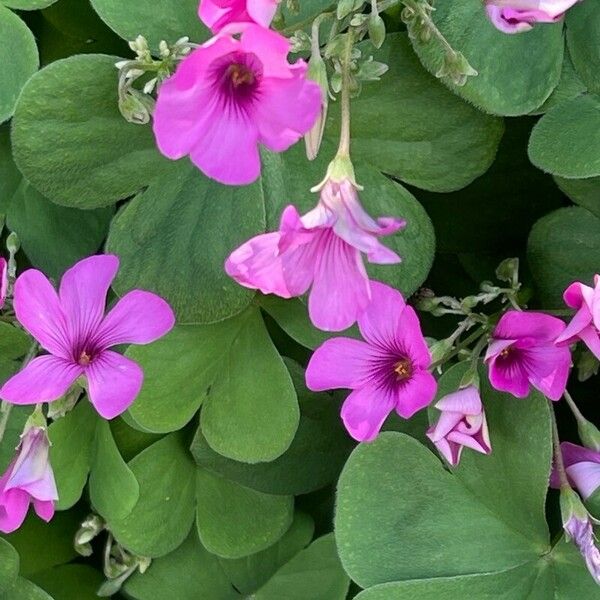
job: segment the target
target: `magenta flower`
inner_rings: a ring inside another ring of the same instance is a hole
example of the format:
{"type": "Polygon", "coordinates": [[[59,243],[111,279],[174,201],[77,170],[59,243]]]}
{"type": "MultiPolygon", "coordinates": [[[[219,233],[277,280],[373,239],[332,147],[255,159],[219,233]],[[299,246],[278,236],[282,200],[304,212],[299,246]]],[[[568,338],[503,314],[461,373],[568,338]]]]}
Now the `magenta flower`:
{"type": "Polygon", "coordinates": [[[505,33],[512,34],[524,32],[532,29],[533,25],[537,23],[554,23],[560,20],[568,9],[580,0],[486,0],[486,10],[489,18],[496,28],[505,33]]]}
{"type": "Polygon", "coordinates": [[[443,397],[435,406],[441,413],[438,422],[427,430],[427,436],[434,444],[438,450],[451,466],[455,466],[459,463],[463,448],[467,447],[484,454],[490,454],[491,447],[486,419],[479,393],[476,387],[471,385],[443,397]]]}
{"type": "Polygon", "coordinates": [[[595,288],[576,282],[572,283],[565,291],[563,296],[566,304],[577,311],[575,315],[565,330],[556,340],[559,345],[570,345],[579,340],[583,341],[593,354],[600,360],[600,275],[595,275],[594,280],[595,288]]]}
{"type": "Polygon", "coordinates": [[[8,265],[6,260],[2,257],[0,257],[0,309],[3,308],[5,303],[8,289],[8,265]]]}
{"type": "Polygon", "coordinates": [[[373,440],[378,434],[383,423],[393,409],[402,417],[408,418],[431,402],[436,393],[437,384],[433,376],[427,370],[431,362],[431,357],[414,310],[406,305],[400,292],[378,282],[372,282],[372,301],[357,320],[364,341],[341,337],[328,340],[315,351],[307,367],[306,382],[309,389],[316,391],[344,388],[353,390],[343,404],[341,415],[347,430],[354,439],[364,442],[373,440]]]}
{"type": "Polygon", "coordinates": [[[4,533],[10,533],[22,526],[31,502],[38,516],[47,522],[51,520],[54,514],[54,502],[59,499],[53,474],[48,455],[50,446],[45,427],[29,427],[21,437],[21,441],[17,449],[17,453],[7,470],[0,478],[0,530],[4,533]]]}
{"type": "Polygon", "coordinates": [[[175,74],[163,83],[159,91],[154,117],[154,131],[160,152],[174,160],[190,154],[193,163],[209,177],[226,184],[239,185],[252,183],[260,174],[259,143],[276,152],[282,152],[299,140],[313,125],[320,112],[323,95],[318,84],[306,78],[307,64],[301,60],[289,65],[287,58],[290,42],[278,33],[252,24],[229,27],[194,51],[181,62],[175,74]],[[241,32],[239,39],[232,35],[241,32]]]}
{"type": "Polygon", "coordinates": [[[134,400],[142,385],[143,373],[139,365],[130,359],[109,349],[118,344],[147,344],[166,334],[174,326],[174,315],[168,304],[160,297],[150,292],[135,290],[128,293],[104,316],[107,292],[118,270],[119,259],[112,255],[91,256],[79,262],[63,275],[58,294],[45,276],[38,270],[26,270],[15,282],[14,307],[17,319],[49,354],[35,358],[24,369],[8,380],[0,390],[0,398],[15,404],[32,404],[53,401],[62,397],[80,376],[86,376],[89,399],[102,417],[111,419],[125,411],[134,400]]]}
{"type": "Polygon", "coordinates": [[[228,24],[251,22],[267,28],[270,24],[278,7],[278,0],[201,0],[199,8],[199,17],[215,34],[228,24]]]}
{"type": "Polygon", "coordinates": [[[565,324],[558,318],[538,312],[522,312],[513,310],[505,313],[496,326],[485,359],[489,366],[489,376],[491,384],[499,390],[508,392],[519,398],[525,398],[529,393],[531,385],[552,400],[559,400],[564,393],[571,364],[571,355],[568,348],[555,346],[555,341],[565,328],[565,324]]]}
{"type": "Polygon", "coordinates": [[[405,220],[386,217],[374,220],[362,209],[355,185],[346,179],[339,182],[328,180],[322,189],[319,202],[315,208],[301,217],[294,206],[288,206],[283,212],[279,231],[256,236],[234,251],[226,261],[225,271],[243,286],[285,298],[302,295],[311,288],[309,299],[309,315],[315,326],[325,331],[341,331],[351,326],[371,302],[371,286],[360,255],[364,252],[371,263],[392,264],[402,261],[399,256],[379,242],[378,237],[392,234],[405,226],[405,220]]]}
{"type": "MultiPolygon", "coordinates": [[[[600,452],[595,451],[578,445],[567,442],[560,443],[566,473],[570,483],[574,486],[585,500],[589,498],[600,486],[600,452]]],[[[561,488],[558,474],[554,468],[553,470],[550,483],[553,488],[561,488]]]]}

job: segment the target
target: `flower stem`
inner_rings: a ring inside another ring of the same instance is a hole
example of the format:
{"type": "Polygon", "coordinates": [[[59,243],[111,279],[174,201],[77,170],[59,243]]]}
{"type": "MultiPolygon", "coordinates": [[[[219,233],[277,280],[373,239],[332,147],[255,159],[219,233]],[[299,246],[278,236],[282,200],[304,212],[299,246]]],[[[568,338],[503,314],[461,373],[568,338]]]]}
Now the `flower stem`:
{"type": "Polygon", "coordinates": [[[458,354],[462,350],[469,346],[487,332],[487,326],[482,326],[466,338],[461,342],[455,346],[455,348],[439,360],[434,363],[430,366],[430,370],[432,371],[439,366],[440,366],[458,354]]]}
{"type": "Polygon", "coordinates": [[[350,107],[350,97],[351,77],[350,73],[351,67],[351,56],[354,43],[354,35],[351,28],[347,34],[346,43],[342,60],[342,77],[341,100],[341,121],[340,140],[337,155],[338,158],[349,158],[350,154],[350,124],[351,120],[350,107]]]}
{"type": "Polygon", "coordinates": [[[569,392],[565,389],[563,395],[577,422],[580,423],[587,423],[587,421],[583,415],[578,408],[572,397],[569,392]]]}
{"type": "Polygon", "coordinates": [[[558,432],[554,407],[551,401],[548,401],[550,406],[550,411],[552,427],[554,461],[555,467],[559,477],[561,488],[570,488],[570,486],[566,472],[560,446],[560,440],[558,432]]]}

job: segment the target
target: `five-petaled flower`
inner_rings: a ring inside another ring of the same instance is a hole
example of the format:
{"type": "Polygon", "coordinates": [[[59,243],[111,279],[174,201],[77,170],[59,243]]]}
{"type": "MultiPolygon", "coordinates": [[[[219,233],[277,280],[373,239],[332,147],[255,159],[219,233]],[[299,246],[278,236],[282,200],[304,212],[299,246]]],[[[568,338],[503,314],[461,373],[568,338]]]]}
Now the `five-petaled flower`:
{"type": "Polygon", "coordinates": [[[571,355],[568,348],[555,346],[555,341],[563,332],[566,326],[560,319],[543,313],[511,310],[504,314],[494,329],[485,359],[489,366],[489,376],[491,384],[499,390],[508,392],[519,398],[527,397],[532,386],[554,401],[561,399],[565,390],[571,364],[571,355]]]}
{"type": "Polygon", "coordinates": [[[390,412],[395,409],[401,417],[408,418],[431,402],[437,390],[437,383],[428,369],[432,360],[414,309],[406,305],[400,292],[378,282],[372,282],[372,301],[358,319],[358,325],[365,341],[341,337],[328,340],[315,351],[307,367],[306,376],[307,387],[314,391],[342,388],[353,390],[343,404],[341,415],[347,430],[354,439],[365,442],[373,440],[378,434],[383,423],[390,412]]]}
{"type": "Polygon", "coordinates": [[[593,354],[600,360],[600,275],[594,275],[594,288],[579,282],[572,283],[564,292],[564,301],[570,307],[577,310],[576,314],[566,328],[557,339],[557,343],[561,345],[569,345],[579,340],[583,341],[593,354]]]}
{"type": "Polygon", "coordinates": [[[580,0],[485,0],[486,10],[489,18],[496,28],[505,33],[514,34],[531,30],[536,23],[554,23],[558,21],[564,16],[565,12],[580,0]]]}
{"type": "Polygon", "coordinates": [[[315,326],[325,331],[341,331],[351,326],[371,302],[371,286],[363,264],[361,253],[372,263],[391,264],[402,261],[397,254],[380,243],[379,236],[389,235],[404,227],[406,222],[401,219],[385,217],[374,220],[365,211],[361,205],[355,184],[348,179],[339,181],[328,179],[322,188],[319,202],[315,208],[302,217],[293,205],[283,211],[279,231],[256,236],[234,251],[226,261],[226,272],[240,284],[267,294],[272,293],[284,298],[303,295],[310,287],[309,304],[310,318],[315,326]]]}
{"type": "Polygon", "coordinates": [[[434,406],[441,412],[438,422],[429,428],[427,436],[451,466],[455,466],[459,463],[463,448],[467,447],[484,454],[488,454],[492,451],[485,414],[478,390],[474,385],[460,389],[441,398],[434,406]]]}
{"type": "Polygon", "coordinates": [[[276,152],[282,152],[298,141],[313,125],[321,111],[322,93],[318,84],[306,78],[307,66],[301,59],[290,65],[287,59],[291,43],[278,33],[253,24],[233,24],[195,50],[182,61],[174,75],[164,82],[160,88],[154,115],[154,131],[160,152],[174,160],[190,154],[193,163],[209,177],[226,184],[239,185],[252,183],[260,174],[259,143],[276,152]]]}
{"type": "Polygon", "coordinates": [[[0,530],[4,533],[11,533],[20,527],[26,516],[31,502],[38,516],[47,522],[51,520],[54,514],[54,503],[58,498],[53,472],[48,458],[50,446],[45,427],[29,427],[23,434],[15,456],[5,473],[0,478],[0,530]]]}
{"type": "Polygon", "coordinates": [[[215,34],[228,24],[235,23],[242,23],[246,22],[255,23],[264,27],[269,26],[276,12],[279,0],[201,0],[199,8],[199,17],[215,34]]]}
{"type": "Polygon", "coordinates": [[[15,281],[14,306],[17,319],[49,354],[37,357],[6,382],[0,390],[0,398],[13,404],[31,404],[54,401],[60,398],[80,376],[85,376],[90,400],[101,416],[111,419],[125,411],[139,393],[143,379],[143,372],[140,366],[131,359],[108,349],[119,344],[147,344],[166,334],[174,326],[174,314],[168,304],[156,294],[139,290],[129,292],[105,315],[106,295],[118,269],[119,261],[115,255],[97,255],[80,261],[63,275],[58,294],[47,278],[38,270],[27,270],[15,281]]]}

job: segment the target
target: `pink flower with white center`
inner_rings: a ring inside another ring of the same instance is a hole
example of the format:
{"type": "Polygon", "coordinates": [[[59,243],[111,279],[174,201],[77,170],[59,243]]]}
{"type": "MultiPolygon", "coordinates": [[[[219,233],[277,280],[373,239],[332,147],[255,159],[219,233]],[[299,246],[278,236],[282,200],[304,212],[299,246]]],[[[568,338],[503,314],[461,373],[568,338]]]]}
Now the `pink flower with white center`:
{"type": "MultiPolygon", "coordinates": [[[[585,500],[592,496],[596,490],[600,487],[600,452],[567,442],[561,443],[561,449],[565,470],[570,483],[574,486],[585,500]]],[[[552,488],[561,488],[560,480],[555,468],[553,470],[550,482],[552,488]]]]}
{"type": "Polygon", "coordinates": [[[372,282],[372,301],[358,319],[358,326],[365,341],[341,337],[328,340],[315,351],[306,369],[306,382],[309,389],[316,391],[344,388],[353,390],[344,402],[341,412],[342,419],[350,435],[358,441],[367,442],[376,438],[384,421],[393,409],[406,420],[430,403],[436,394],[437,384],[433,376],[427,370],[431,363],[431,357],[415,311],[405,303],[400,292],[378,282],[372,282]]]}
{"type": "Polygon", "coordinates": [[[486,0],[486,10],[489,18],[496,28],[505,33],[514,34],[531,30],[536,23],[554,23],[559,21],[567,10],[580,0],[486,0]]]}
{"type": "Polygon", "coordinates": [[[426,435],[431,440],[438,450],[451,466],[455,466],[459,463],[463,448],[467,447],[484,454],[488,454],[492,451],[486,419],[478,389],[472,385],[442,397],[443,398],[434,405],[441,413],[437,423],[429,428],[426,435]]]}
{"type": "Polygon", "coordinates": [[[175,321],[173,312],[167,303],[157,295],[146,291],[135,290],[128,293],[105,315],[106,295],[119,267],[118,257],[111,255],[100,255],[87,258],[79,262],[63,275],[58,294],[43,273],[33,269],[24,272],[15,282],[14,307],[17,319],[49,354],[37,357],[27,364],[25,368],[8,380],[0,390],[0,398],[14,404],[31,404],[49,402],[60,399],[80,376],[86,376],[89,399],[102,417],[112,419],[126,410],[138,395],[143,381],[143,372],[140,366],[130,359],[109,349],[119,344],[147,344],[165,335],[173,326],[175,321]]]}
{"type": "Polygon", "coordinates": [[[193,163],[207,176],[225,184],[240,185],[252,183],[260,174],[259,144],[275,152],[282,152],[298,141],[313,125],[319,115],[322,103],[322,93],[318,84],[306,78],[307,66],[301,59],[292,65],[286,60],[291,46],[286,38],[275,32],[253,24],[230,26],[187,56],[179,65],[176,72],[160,86],[154,116],[154,131],[159,149],[167,158],[176,159],[189,155],[193,163]]]}
{"type": "Polygon", "coordinates": [[[402,261],[397,254],[380,243],[378,237],[392,234],[407,225],[405,220],[387,217],[374,220],[365,212],[359,200],[356,187],[350,180],[334,181],[330,179],[323,185],[319,202],[315,208],[301,217],[293,205],[283,211],[279,231],[256,236],[234,251],[225,263],[225,272],[243,286],[285,298],[303,295],[310,289],[309,302],[309,313],[314,326],[327,331],[341,331],[351,326],[371,302],[371,286],[360,254],[365,253],[370,263],[393,264],[402,261]]]}
{"type": "Polygon", "coordinates": [[[5,302],[8,289],[8,264],[6,260],[2,257],[0,257],[0,309],[4,307],[5,302]]]}
{"type": "Polygon", "coordinates": [[[201,0],[199,8],[199,17],[208,28],[215,34],[228,24],[235,23],[244,23],[246,22],[255,23],[264,27],[269,27],[277,9],[279,0],[201,0]]]}
{"type": "Polygon", "coordinates": [[[31,502],[38,516],[47,522],[51,520],[54,514],[54,502],[59,499],[52,469],[49,460],[49,448],[50,444],[44,427],[30,427],[23,434],[15,457],[4,474],[0,478],[0,530],[4,533],[11,533],[20,527],[26,516],[31,502]]]}
{"type": "Polygon", "coordinates": [[[570,345],[579,340],[583,341],[593,354],[600,360],[600,275],[594,275],[594,288],[579,282],[572,283],[565,291],[563,297],[566,304],[577,311],[575,315],[565,330],[557,339],[558,345],[570,345]]]}
{"type": "Polygon", "coordinates": [[[560,319],[539,312],[524,312],[513,310],[505,313],[497,324],[492,336],[485,359],[489,366],[489,376],[491,384],[498,390],[508,392],[521,399],[528,395],[532,386],[554,401],[561,399],[565,389],[571,364],[571,355],[568,348],[555,346],[555,341],[563,332],[566,326],[560,319]]]}

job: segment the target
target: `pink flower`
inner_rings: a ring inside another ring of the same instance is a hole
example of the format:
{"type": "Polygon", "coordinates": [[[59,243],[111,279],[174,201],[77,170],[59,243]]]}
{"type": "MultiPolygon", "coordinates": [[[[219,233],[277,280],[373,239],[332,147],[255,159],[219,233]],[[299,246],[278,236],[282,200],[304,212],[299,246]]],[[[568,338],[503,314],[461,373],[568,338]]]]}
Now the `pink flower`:
{"type": "Polygon", "coordinates": [[[322,94],[318,84],[306,78],[307,66],[301,59],[292,65],[286,59],[291,46],[287,39],[275,32],[252,24],[231,26],[193,52],[181,62],[175,74],[160,86],[154,117],[154,131],[160,152],[174,160],[189,154],[193,163],[209,177],[226,184],[239,185],[252,183],[260,174],[259,143],[276,152],[282,152],[299,140],[313,125],[321,110],[322,94]],[[239,39],[233,36],[241,31],[239,39]]]}
{"type": "Polygon", "coordinates": [[[513,34],[531,30],[535,23],[554,23],[560,20],[568,9],[580,0],[486,0],[486,10],[489,18],[496,28],[505,33],[513,34]]]}
{"type": "MultiPolygon", "coordinates": [[[[600,486],[600,452],[595,451],[578,445],[567,442],[562,442],[561,449],[566,473],[570,483],[578,490],[584,500],[590,497],[600,486]]],[[[558,474],[554,468],[550,482],[551,486],[557,489],[561,487],[558,474]]]]}
{"type": "Polygon", "coordinates": [[[0,530],[4,533],[11,533],[20,527],[26,517],[31,501],[38,516],[47,522],[51,520],[54,514],[54,503],[58,498],[53,472],[48,457],[50,446],[45,427],[31,427],[23,434],[15,457],[4,474],[0,478],[0,530]]]}
{"type": "Polygon", "coordinates": [[[531,385],[553,400],[559,400],[564,393],[571,363],[571,355],[568,348],[555,346],[555,340],[565,330],[565,325],[560,319],[542,313],[532,312],[508,311],[502,316],[495,329],[485,359],[489,366],[490,383],[497,389],[508,392],[519,398],[525,398],[529,393],[531,385]]]}
{"type": "Polygon", "coordinates": [[[406,225],[404,220],[385,217],[375,221],[365,212],[360,203],[355,185],[346,178],[339,182],[328,180],[322,189],[319,202],[315,208],[301,217],[294,206],[289,206],[283,211],[279,232],[264,234],[254,237],[232,253],[225,263],[226,272],[240,284],[267,294],[272,293],[284,298],[303,295],[310,287],[309,306],[310,317],[315,326],[323,330],[340,331],[352,325],[371,302],[371,286],[360,255],[364,252],[371,263],[392,264],[402,261],[397,254],[381,244],[377,237],[392,234],[406,225]]]}
{"type": "Polygon", "coordinates": [[[572,283],[565,291],[563,296],[566,304],[577,311],[575,315],[565,330],[556,340],[559,345],[569,345],[575,343],[578,339],[583,341],[594,355],[600,360],[600,275],[595,275],[594,280],[595,288],[576,282],[572,283]]]}
{"type": "Polygon", "coordinates": [[[357,320],[364,341],[341,337],[328,340],[315,351],[307,367],[306,376],[307,387],[314,391],[342,388],[353,390],[343,404],[341,415],[347,430],[354,439],[365,442],[376,438],[384,421],[394,408],[401,417],[408,418],[431,402],[435,395],[437,387],[435,379],[427,370],[431,362],[431,357],[414,310],[406,305],[400,292],[378,282],[372,282],[372,301],[357,320]]]}
{"type": "Polygon", "coordinates": [[[255,23],[264,27],[269,26],[275,14],[278,4],[278,0],[201,0],[199,8],[199,18],[210,28],[213,33],[217,33],[225,26],[231,23],[244,23],[246,22],[255,23]]]}
{"type": "Polygon", "coordinates": [[[8,265],[6,260],[2,257],[0,257],[0,309],[4,307],[5,302],[8,289],[8,265]]]}
{"type": "Polygon", "coordinates": [[[64,395],[73,383],[82,375],[86,377],[89,398],[101,416],[110,419],[124,412],[137,396],[142,385],[143,373],[137,362],[108,349],[118,344],[147,344],[166,334],[174,326],[174,315],[168,304],[156,294],[139,290],[131,291],[118,301],[108,314],[104,316],[107,292],[118,270],[119,259],[112,255],[99,255],[82,260],[66,272],[62,278],[58,294],[45,276],[38,270],[26,270],[15,282],[14,307],[17,319],[49,354],[35,358],[24,369],[8,380],[0,390],[0,398],[15,404],[30,404],[54,401],[64,395]]]}
{"type": "Polygon", "coordinates": [[[441,413],[438,422],[427,430],[427,436],[434,444],[438,450],[451,466],[456,466],[459,462],[463,448],[467,447],[484,454],[490,454],[491,447],[486,419],[479,393],[476,387],[472,385],[445,396],[434,405],[441,413]]]}

